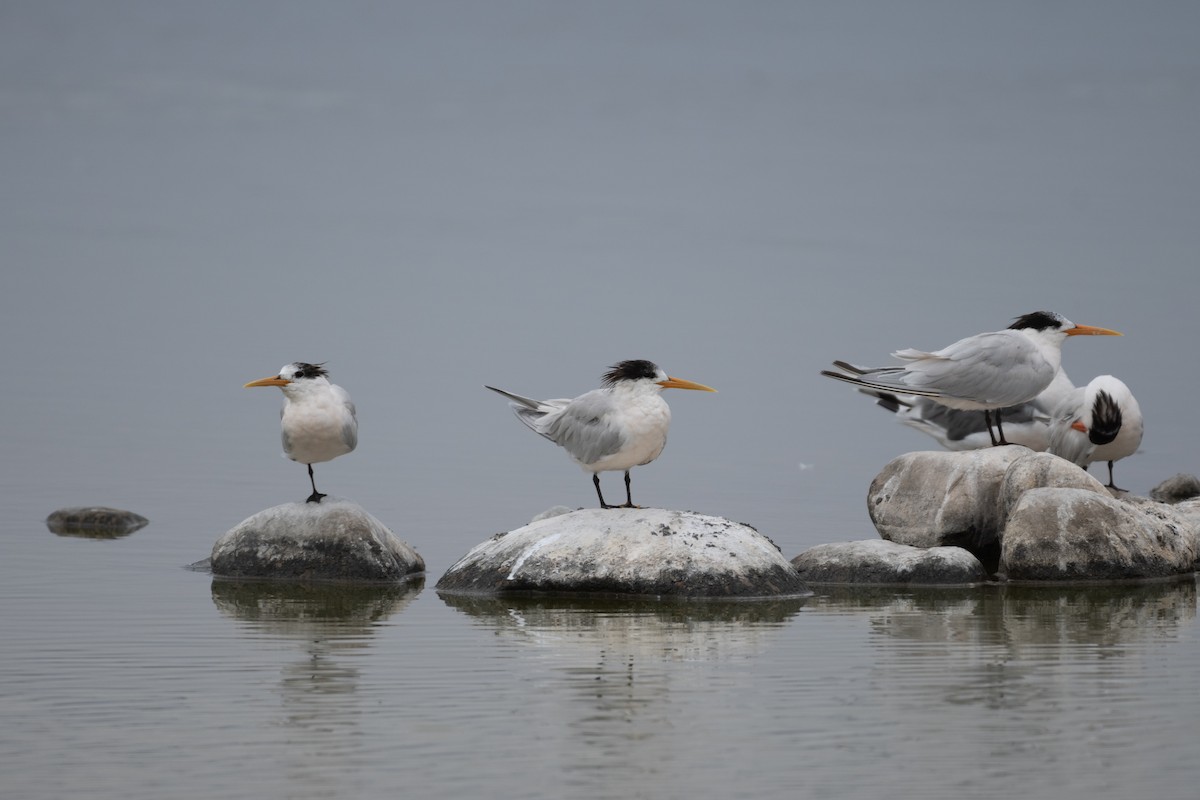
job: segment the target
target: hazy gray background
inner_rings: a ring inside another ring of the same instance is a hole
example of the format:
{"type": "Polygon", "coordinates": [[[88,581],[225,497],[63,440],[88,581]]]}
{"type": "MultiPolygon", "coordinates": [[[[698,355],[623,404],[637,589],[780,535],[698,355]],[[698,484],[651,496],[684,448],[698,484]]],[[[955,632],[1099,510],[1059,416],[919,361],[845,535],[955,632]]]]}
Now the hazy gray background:
{"type": "Polygon", "coordinates": [[[593,505],[591,482],[563,453],[525,430],[483,382],[535,396],[572,396],[594,387],[605,366],[624,358],[652,358],[672,374],[716,386],[719,395],[668,392],[676,420],[663,458],[634,472],[635,501],[730,516],[760,526],[790,556],[817,542],[872,536],[863,502],[868,481],[894,455],[933,444],[817,372],[834,358],[883,363],[896,347],[935,348],[1040,308],[1125,332],[1125,338],[1070,340],[1064,364],[1078,383],[1108,371],[1129,383],[1147,416],[1144,452],[1117,467],[1118,483],[1141,492],[1178,471],[1200,471],[1195,423],[1197,262],[1200,245],[1200,6],[1188,3],[1010,2],[609,3],[9,2],[0,7],[0,264],[0,336],[5,344],[0,474],[13,514],[35,520],[62,504],[104,503],[137,509],[199,559],[219,534],[255,510],[307,494],[303,468],[278,457],[278,391],[240,387],[292,360],[324,361],[360,407],[360,449],[316,470],[322,490],[358,500],[426,555],[434,577],[476,542],[553,504],[593,505]]]}

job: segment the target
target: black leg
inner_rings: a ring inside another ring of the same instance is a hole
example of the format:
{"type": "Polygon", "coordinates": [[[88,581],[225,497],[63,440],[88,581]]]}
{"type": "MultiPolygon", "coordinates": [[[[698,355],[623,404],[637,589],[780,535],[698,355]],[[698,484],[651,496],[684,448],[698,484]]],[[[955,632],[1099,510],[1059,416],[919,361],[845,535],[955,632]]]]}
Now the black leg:
{"type": "Polygon", "coordinates": [[[627,499],[626,507],[632,508],[635,507],[632,502],[631,495],[631,484],[630,473],[627,469],[624,473],[624,477],[626,489],[627,499]]]}
{"type": "Polygon", "coordinates": [[[321,499],[327,495],[318,492],[315,486],[315,480],[312,465],[308,463],[308,472],[312,486],[313,492],[306,500],[306,502],[320,503],[321,499]]]}
{"type": "Polygon", "coordinates": [[[605,503],[601,490],[598,473],[593,473],[593,481],[599,500],[601,508],[610,508],[612,507],[605,503]]]}
{"type": "Polygon", "coordinates": [[[997,408],[995,414],[997,431],[1000,445],[1006,445],[1010,444],[1006,440],[1003,433],[1001,421],[1001,410],[997,408]]]}
{"type": "Polygon", "coordinates": [[[1115,486],[1113,474],[1113,469],[1114,461],[1108,461],[1109,481],[1106,487],[1116,491],[1126,491],[1115,486]]]}
{"type": "Polygon", "coordinates": [[[984,410],[985,420],[992,446],[997,446],[998,444],[995,434],[993,432],[990,411],[986,409],[984,410]]]}

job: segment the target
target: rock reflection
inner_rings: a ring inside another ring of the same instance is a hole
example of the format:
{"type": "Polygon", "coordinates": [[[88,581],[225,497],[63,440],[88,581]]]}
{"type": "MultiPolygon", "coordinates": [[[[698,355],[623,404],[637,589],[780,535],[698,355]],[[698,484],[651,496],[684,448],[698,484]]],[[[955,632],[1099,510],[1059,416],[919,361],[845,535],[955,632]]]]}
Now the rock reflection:
{"type": "Polygon", "coordinates": [[[1132,699],[1143,683],[1128,678],[1140,668],[1121,664],[1131,655],[1146,653],[1146,642],[1175,640],[1194,623],[1197,613],[1197,586],[1194,580],[1150,584],[1061,587],[999,585],[964,591],[902,591],[841,589],[809,600],[812,611],[867,616],[873,634],[873,675],[887,695],[898,698],[935,692],[949,703],[982,706],[988,710],[1022,708],[1034,714],[1053,714],[1057,706],[1090,702],[1082,698],[1100,682],[1106,684],[1106,701],[1115,704],[1132,699]],[[1075,676],[1069,684],[1056,683],[1052,676],[1065,673],[1075,676]]]}
{"type": "Polygon", "coordinates": [[[873,626],[886,635],[928,642],[945,641],[1019,645],[1071,644],[1105,647],[1155,637],[1175,638],[1180,628],[1196,619],[1198,590],[1194,580],[1145,584],[1061,587],[1001,585],[978,588],[917,590],[834,588],[809,601],[814,610],[871,613],[873,626]]]}
{"type": "Polygon", "coordinates": [[[222,614],[240,621],[252,632],[297,642],[301,657],[282,665],[278,689],[281,706],[280,726],[289,731],[287,770],[291,797],[329,797],[355,793],[352,788],[330,776],[342,774],[338,767],[360,753],[362,718],[372,710],[366,699],[358,696],[362,677],[355,660],[370,646],[376,626],[405,609],[424,587],[423,578],[402,584],[284,583],[265,581],[240,581],[217,578],[211,585],[213,603],[222,614]]]}
{"type": "Polygon", "coordinates": [[[423,579],[397,584],[301,583],[264,581],[246,581],[218,578],[213,580],[211,589],[214,604],[225,615],[252,624],[256,629],[282,636],[308,639],[314,636],[326,636],[338,639],[358,637],[379,622],[399,612],[411,602],[425,585],[423,579]]]}
{"type": "Polygon", "coordinates": [[[533,644],[551,648],[587,649],[619,652],[633,658],[661,661],[699,661],[720,660],[754,654],[765,648],[776,630],[801,609],[808,597],[761,601],[715,601],[676,603],[640,598],[489,597],[465,595],[440,595],[446,604],[495,628],[498,633],[533,644]]]}
{"type": "Polygon", "coordinates": [[[614,789],[612,774],[654,776],[680,771],[694,753],[678,734],[679,712],[712,686],[713,674],[738,674],[783,635],[808,598],[746,602],[666,603],[649,599],[610,599],[546,597],[490,597],[446,595],[442,601],[516,646],[519,653],[536,662],[530,669],[548,672],[535,703],[527,704],[524,712],[553,732],[537,745],[556,752],[578,794],[599,797],[626,796],[626,792],[614,789]]]}

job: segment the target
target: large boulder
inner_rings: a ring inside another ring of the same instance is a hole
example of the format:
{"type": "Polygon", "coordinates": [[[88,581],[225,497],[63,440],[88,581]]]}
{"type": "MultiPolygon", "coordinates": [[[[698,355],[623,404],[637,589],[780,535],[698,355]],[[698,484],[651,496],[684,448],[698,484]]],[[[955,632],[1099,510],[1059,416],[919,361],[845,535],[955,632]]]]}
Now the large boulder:
{"type": "Polygon", "coordinates": [[[1153,504],[1130,504],[1086,489],[1068,488],[1034,488],[1023,493],[1008,517],[1003,537],[999,571],[1010,580],[1041,581],[1117,580],[1163,578],[1192,573],[1197,555],[1197,538],[1190,522],[1167,507],[1153,504]]]}
{"type": "Polygon", "coordinates": [[[479,544],[448,569],[435,587],[443,593],[569,593],[699,597],[774,597],[807,594],[802,581],[774,543],[750,527],[721,518],[675,509],[586,509],[542,519],[479,544]]]}
{"type": "Polygon", "coordinates": [[[1034,488],[1078,488],[1109,497],[1111,493],[1103,484],[1084,469],[1060,457],[1044,452],[1029,452],[1019,457],[1010,464],[1002,477],[998,493],[998,511],[997,516],[1002,528],[1008,514],[1027,490],[1034,488]]]}
{"type": "Polygon", "coordinates": [[[253,577],[295,580],[336,580],[397,581],[422,574],[425,568],[423,559],[407,544],[397,538],[378,520],[352,501],[328,499],[320,503],[290,503],[266,509],[245,520],[224,535],[213,545],[210,566],[213,575],[229,577],[253,577]]]}
{"type": "Polygon", "coordinates": [[[1000,483],[1011,463],[1032,452],[1026,447],[1011,445],[964,452],[924,451],[907,453],[891,461],[874,479],[868,492],[868,512],[880,535],[887,540],[916,547],[958,546],[968,550],[979,558],[989,570],[993,568],[999,554],[999,536],[1003,523],[997,501],[1000,483]]]}
{"type": "Polygon", "coordinates": [[[947,585],[979,583],[987,580],[988,575],[980,561],[968,551],[958,547],[917,548],[880,539],[818,545],[793,558],[792,563],[803,580],[810,583],[920,585],[947,585]]]}

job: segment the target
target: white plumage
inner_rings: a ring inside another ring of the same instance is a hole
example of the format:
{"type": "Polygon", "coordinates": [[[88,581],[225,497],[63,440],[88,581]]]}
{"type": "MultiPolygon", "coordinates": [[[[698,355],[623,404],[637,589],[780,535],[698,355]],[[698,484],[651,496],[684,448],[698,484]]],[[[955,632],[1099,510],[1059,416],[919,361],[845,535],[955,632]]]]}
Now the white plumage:
{"type": "Polygon", "coordinates": [[[643,360],[627,360],[614,365],[603,377],[604,386],[572,399],[535,400],[489,386],[485,387],[510,399],[510,405],[521,422],[540,435],[563,447],[574,461],[590,473],[602,508],[612,508],[603,499],[598,474],[603,471],[624,471],[627,500],[623,507],[632,507],[629,469],[649,463],[660,455],[665,446],[671,416],[669,407],[659,394],[665,387],[711,391],[710,387],[669,376],[654,363],[643,360]]]}
{"type": "Polygon", "coordinates": [[[294,362],[283,367],[278,374],[247,383],[244,387],[278,386],[284,394],[284,405],[281,411],[281,437],[285,457],[307,465],[312,491],[306,502],[318,502],[327,495],[317,492],[311,464],[329,461],[354,450],[357,443],[357,426],[356,409],[348,393],[341,387],[330,382],[322,365],[303,362],[294,362]]]}
{"type": "Polygon", "coordinates": [[[1138,403],[1125,383],[1109,374],[1095,377],[1086,387],[1078,387],[1059,403],[1053,412],[1049,428],[1049,451],[1085,468],[1093,462],[1107,461],[1109,469],[1108,488],[1117,489],[1113,477],[1114,462],[1135,453],[1143,438],[1143,417],[1138,403]]]}

